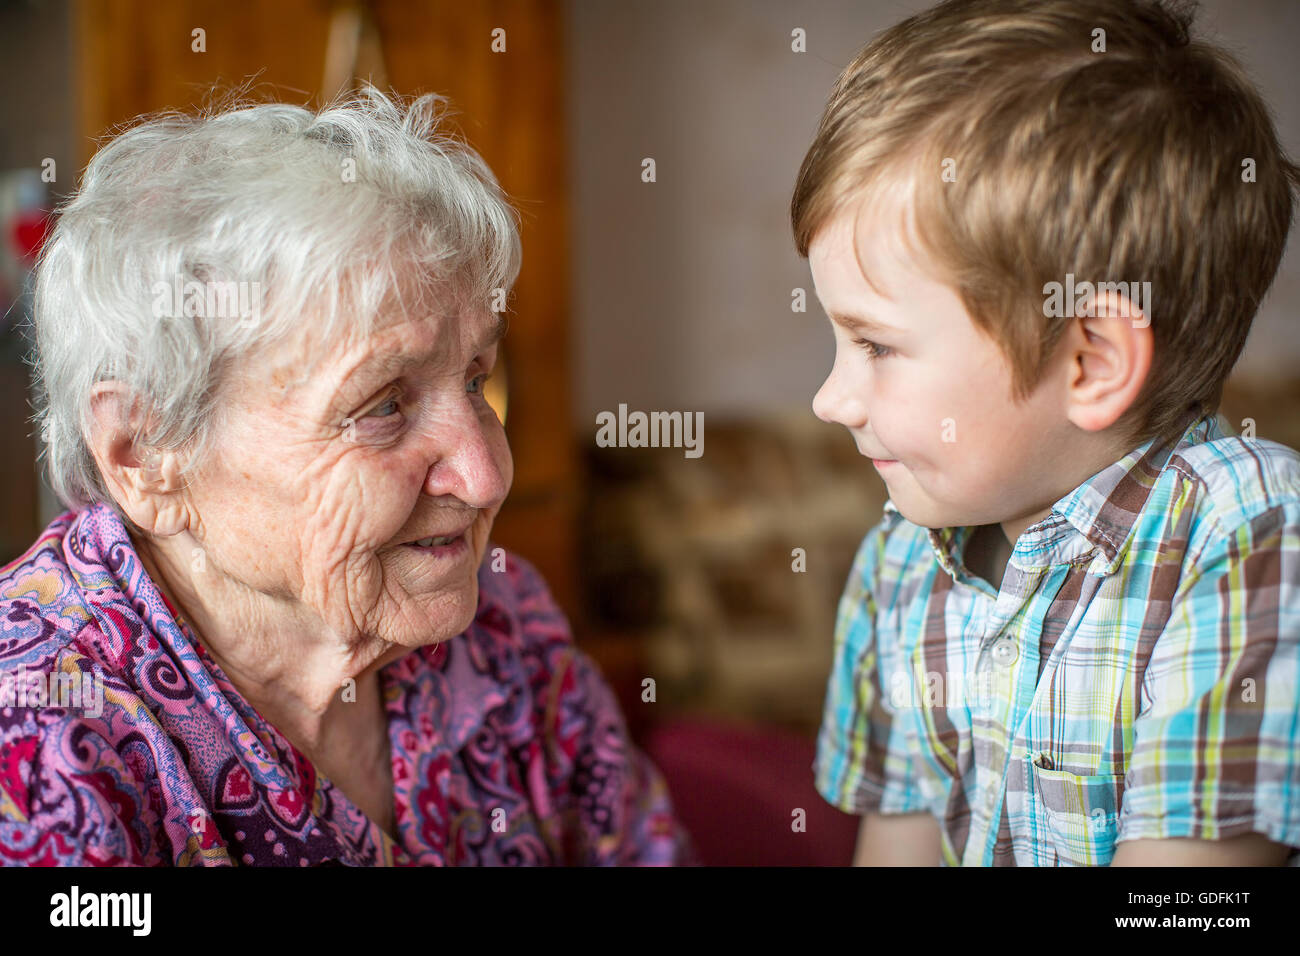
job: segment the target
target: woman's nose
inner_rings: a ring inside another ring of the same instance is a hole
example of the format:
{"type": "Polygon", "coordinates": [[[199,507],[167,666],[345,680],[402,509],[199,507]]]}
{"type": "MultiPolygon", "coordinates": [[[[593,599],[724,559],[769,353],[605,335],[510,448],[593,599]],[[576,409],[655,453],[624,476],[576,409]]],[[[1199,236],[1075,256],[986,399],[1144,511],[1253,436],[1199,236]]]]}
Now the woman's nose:
{"type": "Polygon", "coordinates": [[[438,445],[440,452],[427,471],[424,492],[432,497],[453,496],[469,506],[482,509],[493,509],[501,504],[510,488],[507,475],[509,452],[505,437],[498,431],[491,434],[487,423],[474,414],[449,428],[444,421],[438,445]]]}

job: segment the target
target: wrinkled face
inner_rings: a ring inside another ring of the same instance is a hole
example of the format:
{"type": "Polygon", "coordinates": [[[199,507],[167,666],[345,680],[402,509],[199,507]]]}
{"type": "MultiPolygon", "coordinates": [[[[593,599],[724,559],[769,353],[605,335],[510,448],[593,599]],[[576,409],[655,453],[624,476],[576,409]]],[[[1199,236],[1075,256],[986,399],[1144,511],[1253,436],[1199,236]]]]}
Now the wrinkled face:
{"type": "Polygon", "coordinates": [[[1010,368],[997,345],[977,330],[955,290],[924,273],[903,242],[903,214],[896,204],[873,209],[851,206],[819,231],[808,251],[816,292],[833,325],[836,347],[833,369],[812,403],[818,418],[846,426],[862,455],[871,458],[900,514],[917,525],[934,528],[1007,522],[1050,508],[1061,494],[1052,476],[1051,458],[1066,451],[1069,431],[1063,405],[1049,375],[1025,404],[1012,401],[1010,368]]]}
{"type": "Polygon", "coordinates": [[[208,565],[257,592],[278,598],[299,616],[317,615],[330,630],[348,640],[362,634],[409,647],[429,644],[460,634],[473,619],[477,602],[477,573],[494,519],[513,481],[512,459],[501,422],[484,398],[483,384],[494,367],[502,323],[487,309],[417,319],[394,318],[369,337],[326,343],[311,341],[310,332],[265,351],[238,369],[224,388],[226,412],[214,452],[191,490],[208,565]]]}

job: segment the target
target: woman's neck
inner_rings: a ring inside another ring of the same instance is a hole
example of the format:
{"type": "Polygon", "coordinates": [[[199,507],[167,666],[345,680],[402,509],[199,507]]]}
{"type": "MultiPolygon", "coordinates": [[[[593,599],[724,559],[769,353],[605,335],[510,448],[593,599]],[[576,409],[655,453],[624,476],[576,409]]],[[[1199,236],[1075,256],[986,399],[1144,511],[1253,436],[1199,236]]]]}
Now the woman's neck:
{"type": "Polygon", "coordinates": [[[410,652],[409,648],[362,637],[341,641],[317,618],[275,597],[252,592],[225,577],[217,568],[205,567],[201,582],[176,555],[186,544],[169,540],[131,536],[148,575],[243,697],[309,758],[332,751],[357,737],[357,728],[373,725],[371,699],[378,699],[378,669],[410,652]]]}

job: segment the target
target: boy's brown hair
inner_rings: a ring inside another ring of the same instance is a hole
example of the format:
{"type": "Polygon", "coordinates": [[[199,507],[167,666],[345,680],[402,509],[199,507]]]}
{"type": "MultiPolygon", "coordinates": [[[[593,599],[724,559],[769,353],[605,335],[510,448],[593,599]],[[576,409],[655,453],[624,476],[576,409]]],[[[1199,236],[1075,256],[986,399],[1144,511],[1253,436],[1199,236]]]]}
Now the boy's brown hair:
{"type": "Polygon", "coordinates": [[[1279,144],[1267,106],[1235,60],[1216,48],[1188,37],[1194,11],[1157,0],[948,0],[889,29],[870,42],[840,76],[800,170],[790,209],[798,252],[805,257],[817,231],[848,204],[878,196],[900,180],[910,180],[914,231],[938,273],[956,289],[977,327],[999,344],[1011,365],[1014,395],[1022,400],[1036,388],[1068,323],[1044,317],[1045,283],[1067,281],[1151,282],[1151,301],[1142,303],[1155,341],[1152,367],[1140,394],[1115,428],[1133,444],[1172,435],[1187,414],[1216,412],[1225,380],[1241,354],[1254,315],[1273,279],[1287,240],[1300,173],[1279,144]]]}

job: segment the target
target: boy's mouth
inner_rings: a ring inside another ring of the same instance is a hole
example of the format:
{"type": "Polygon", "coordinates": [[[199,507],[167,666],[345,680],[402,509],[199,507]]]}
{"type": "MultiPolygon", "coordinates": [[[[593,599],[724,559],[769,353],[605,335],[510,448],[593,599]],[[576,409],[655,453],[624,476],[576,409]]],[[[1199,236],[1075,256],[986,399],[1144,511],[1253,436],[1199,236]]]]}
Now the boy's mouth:
{"type": "Polygon", "coordinates": [[[898,463],[897,460],[880,459],[872,458],[871,461],[873,465],[879,469],[888,467],[898,463]]]}

